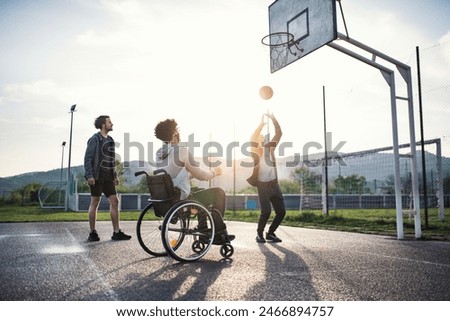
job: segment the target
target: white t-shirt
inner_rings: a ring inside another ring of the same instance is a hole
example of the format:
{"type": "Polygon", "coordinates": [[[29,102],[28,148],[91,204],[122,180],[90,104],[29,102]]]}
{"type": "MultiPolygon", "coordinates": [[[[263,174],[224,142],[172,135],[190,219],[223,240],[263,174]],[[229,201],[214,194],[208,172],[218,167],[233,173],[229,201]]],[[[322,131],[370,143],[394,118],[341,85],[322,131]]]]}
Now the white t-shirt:
{"type": "Polygon", "coordinates": [[[214,177],[214,172],[201,169],[190,152],[187,147],[176,145],[174,145],[170,144],[165,144],[156,152],[156,167],[159,169],[164,169],[171,177],[175,187],[179,188],[181,193],[180,198],[181,200],[186,199],[189,195],[191,190],[190,181],[191,176],[200,180],[208,180],[214,177]]]}

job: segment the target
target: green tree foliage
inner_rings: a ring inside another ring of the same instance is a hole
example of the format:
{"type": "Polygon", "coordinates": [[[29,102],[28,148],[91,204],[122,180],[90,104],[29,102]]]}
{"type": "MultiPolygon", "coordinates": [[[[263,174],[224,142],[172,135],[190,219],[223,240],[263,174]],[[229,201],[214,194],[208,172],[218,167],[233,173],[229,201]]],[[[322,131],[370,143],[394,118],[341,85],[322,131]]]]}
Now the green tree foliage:
{"type": "Polygon", "coordinates": [[[255,186],[245,186],[247,187],[243,188],[236,193],[238,194],[257,194],[257,190],[255,186]]]}
{"type": "Polygon", "coordinates": [[[77,192],[80,193],[89,193],[90,191],[89,187],[83,173],[79,173],[77,176],[77,192]]]}
{"type": "Polygon", "coordinates": [[[282,192],[284,194],[299,194],[301,189],[300,182],[298,181],[288,180],[284,179],[286,180],[279,180],[279,184],[282,192]]]}
{"type": "Polygon", "coordinates": [[[146,193],[150,192],[148,190],[147,183],[147,179],[146,175],[143,175],[140,180],[138,184],[137,185],[133,187],[133,192],[136,193],[146,193]]]}
{"type": "Polygon", "coordinates": [[[116,167],[115,167],[118,177],[119,181],[119,185],[116,188],[118,193],[126,193],[130,192],[130,188],[126,185],[127,180],[125,175],[124,174],[124,165],[120,161],[116,160],[116,167]]]}
{"type": "Polygon", "coordinates": [[[294,181],[298,183],[299,187],[296,193],[313,194],[320,194],[322,190],[322,175],[314,173],[306,167],[301,167],[296,169],[292,174],[294,181]]]}
{"type": "Polygon", "coordinates": [[[38,196],[39,190],[43,185],[39,183],[31,183],[23,186],[17,189],[12,192],[9,198],[4,200],[5,204],[10,204],[23,205],[21,206],[27,205],[36,204],[40,201],[38,196]]]}
{"type": "Polygon", "coordinates": [[[366,185],[366,177],[357,175],[352,175],[344,177],[340,175],[334,179],[330,187],[330,192],[337,194],[360,194],[369,193],[370,189],[366,185]]]}

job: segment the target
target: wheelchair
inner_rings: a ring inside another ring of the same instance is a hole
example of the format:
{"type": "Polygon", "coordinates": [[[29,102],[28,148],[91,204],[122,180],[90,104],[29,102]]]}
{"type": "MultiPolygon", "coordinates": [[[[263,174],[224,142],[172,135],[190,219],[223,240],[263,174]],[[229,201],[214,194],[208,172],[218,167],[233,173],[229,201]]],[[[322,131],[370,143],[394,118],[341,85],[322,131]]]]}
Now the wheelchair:
{"type": "Polygon", "coordinates": [[[178,200],[177,189],[173,187],[173,183],[170,176],[163,170],[157,170],[151,175],[144,171],[135,172],[135,176],[146,175],[150,195],[149,202],[140,215],[137,222],[137,238],[140,245],[150,255],[157,257],[170,255],[174,259],[180,262],[192,262],[201,259],[210,249],[212,245],[220,245],[220,253],[223,258],[229,258],[234,254],[234,249],[225,230],[217,231],[214,222],[214,215],[222,216],[217,209],[205,207],[202,203],[192,200],[178,200]]]}

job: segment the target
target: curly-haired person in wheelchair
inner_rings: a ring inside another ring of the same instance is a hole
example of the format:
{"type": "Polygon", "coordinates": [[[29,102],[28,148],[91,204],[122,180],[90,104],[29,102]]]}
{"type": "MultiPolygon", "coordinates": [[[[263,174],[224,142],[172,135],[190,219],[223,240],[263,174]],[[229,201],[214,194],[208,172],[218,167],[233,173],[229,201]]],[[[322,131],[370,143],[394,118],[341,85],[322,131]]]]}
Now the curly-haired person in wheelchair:
{"type": "Polygon", "coordinates": [[[221,168],[217,167],[212,171],[201,169],[190,152],[187,147],[180,146],[180,135],[178,130],[177,123],[174,119],[168,119],[159,122],[155,128],[155,136],[165,144],[156,152],[156,168],[163,169],[171,176],[175,188],[179,189],[180,195],[180,200],[188,199],[197,201],[207,206],[211,206],[221,213],[219,215],[213,215],[213,219],[217,231],[224,231],[228,236],[229,241],[233,240],[236,236],[226,233],[226,226],[223,220],[225,209],[226,195],[223,189],[217,187],[202,189],[195,192],[191,191],[190,179],[195,178],[199,180],[209,180],[222,174],[221,168]]]}

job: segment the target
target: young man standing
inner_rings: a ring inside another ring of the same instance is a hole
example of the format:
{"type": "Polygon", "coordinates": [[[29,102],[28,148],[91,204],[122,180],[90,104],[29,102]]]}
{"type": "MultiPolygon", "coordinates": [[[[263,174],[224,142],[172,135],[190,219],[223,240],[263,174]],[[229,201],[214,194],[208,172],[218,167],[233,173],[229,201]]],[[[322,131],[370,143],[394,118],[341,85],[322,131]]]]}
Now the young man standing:
{"type": "Polygon", "coordinates": [[[281,223],[286,213],[284,199],[278,181],[275,155],[274,151],[282,136],[282,132],[279,124],[273,114],[264,114],[259,125],[251,136],[252,149],[251,150],[254,163],[254,167],[252,175],[247,181],[252,185],[257,187],[258,195],[261,211],[258,223],[256,241],[259,243],[265,243],[266,239],[275,242],[283,241],[274,234],[281,223]],[[265,142],[265,137],[260,133],[265,124],[264,119],[265,116],[272,121],[275,129],[275,134],[270,142],[265,142]],[[266,234],[265,239],[263,233],[271,212],[272,205],[275,212],[275,216],[266,234]]]}
{"type": "Polygon", "coordinates": [[[112,240],[128,240],[132,237],[125,234],[120,230],[119,221],[119,200],[117,196],[116,187],[119,183],[118,176],[115,167],[115,144],[113,138],[107,134],[113,130],[113,124],[109,116],[103,115],[97,118],[94,123],[95,127],[100,130],[88,140],[84,161],[85,177],[90,188],[91,196],[91,200],[88,212],[89,216],[90,233],[87,241],[99,241],[100,239],[95,228],[96,224],[98,207],[100,202],[102,193],[108,198],[110,205],[110,214],[113,227],[113,231],[112,240]]]}

